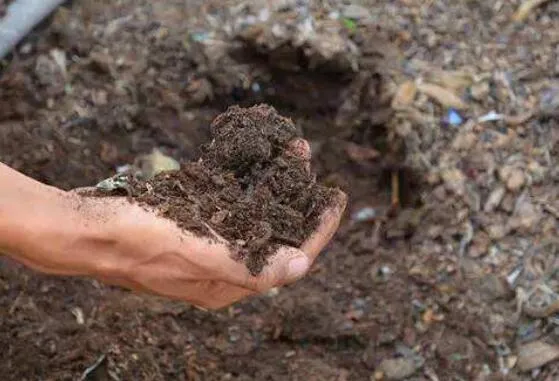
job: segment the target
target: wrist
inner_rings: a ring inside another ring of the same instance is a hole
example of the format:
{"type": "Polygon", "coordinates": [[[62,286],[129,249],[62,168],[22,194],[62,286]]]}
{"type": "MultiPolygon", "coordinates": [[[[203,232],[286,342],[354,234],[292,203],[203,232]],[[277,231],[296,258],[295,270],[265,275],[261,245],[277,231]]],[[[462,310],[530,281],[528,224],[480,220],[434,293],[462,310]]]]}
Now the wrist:
{"type": "Polygon", "coordinates": [[[3,186],[0,190],[0,251],[6,254],[13,256],[19,254],[22,245],[26,239],[36,231],[31,226],[37,222],[45,211],[45,207],[48,203],[49,197],[56,198],[60,191],[55,188],[42,184],[15,171],[0,163],[0,182],[3,186]]]}

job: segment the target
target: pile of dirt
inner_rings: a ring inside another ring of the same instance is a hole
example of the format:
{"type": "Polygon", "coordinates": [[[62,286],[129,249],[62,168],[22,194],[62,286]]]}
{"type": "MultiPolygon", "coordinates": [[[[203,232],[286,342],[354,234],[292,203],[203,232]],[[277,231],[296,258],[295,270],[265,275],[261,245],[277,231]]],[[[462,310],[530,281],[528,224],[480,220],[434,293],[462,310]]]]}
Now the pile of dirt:
{"type": "MultiPolygon", "coordinates": [[[[307,160],[290,149],[290,145],[298,136],[296,127],[291,120],[279,115],[274,108],[266,105],[259,105],[248,108],[233,106],[214,120],[211,126],[212,142],[202,147],[201,160],[184,163],[178,171],[165,171],[149,180],[141,180],[128,174],[126,190],[135,202],[154,207],[165,217],[175,221],[182,228],[199,235],[210,237],[216,233],[230,242],[238,259],[243,261],[252,274],[258,275],[266,264],[267,258],[277,250],[279,245],[300,246],[318,226],[321,214],[333,198],[334,190],[318,184],[309,169],[307,160]]],[[[123,189],[109,189],[112,195],[119,194],[123,189]]],[[[106,195],[106,190],[99,189],[95,195],[106,195]]]]}

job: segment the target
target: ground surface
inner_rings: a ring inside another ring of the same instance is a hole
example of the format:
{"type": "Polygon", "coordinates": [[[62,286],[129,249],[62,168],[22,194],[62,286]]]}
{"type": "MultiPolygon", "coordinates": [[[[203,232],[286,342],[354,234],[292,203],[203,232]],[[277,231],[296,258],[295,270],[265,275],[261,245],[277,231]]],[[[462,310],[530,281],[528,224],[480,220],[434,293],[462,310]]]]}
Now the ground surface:
{"type": "Polygon", "coordinates": [[[269,102],[301,126],[312,145],[315,164],[324,180],[347,189],[350,196],[349,210],[338,234],[305,281],[216,313],[204,312],[183,304],[132,294],[84,279],[61,279],[38,275],[4,259],[0,264],[0,373],[5,380],[75,380],[104,354],[107,361],[87,380],[366,380],[390,377],[413,380],[554,380],[559,377],[557,319],[557,219],[559,215],[557,152],[559,7],[552,1],[532,12],[522,24],[510,21],[519,2],[438,1],[362,1],[368,8],[348,7],[337,1],[316,2],[310,11],[303,2],[283,1],[284,7],[325,21],[323,38],[305,40],[304,49],[274,49],[274,44],[283,38],[292,42],[309,32],[304,19],[294,34],[281,28],[293,21],[292,13],[276,15],[273,7],[242,20],[256,25],[238,38],[242,59],[227,52],[244,9],[224,6],[224,2],[170,1],[122,1],[83,1],[63,9],[24,42],[3,68],[0,80],[0,160],[40,180],[66,189],[93,184],[155,148],[180,160],[197,157],[196,147],[207,139],[211,120],[229,105],[269,102]],[[477,119],[494,110],[496,122],[477,119]],[[344,26],[329,36],[330,23],[344,26]],[[538,344],[540,353],[528,351],[538,344]]]}

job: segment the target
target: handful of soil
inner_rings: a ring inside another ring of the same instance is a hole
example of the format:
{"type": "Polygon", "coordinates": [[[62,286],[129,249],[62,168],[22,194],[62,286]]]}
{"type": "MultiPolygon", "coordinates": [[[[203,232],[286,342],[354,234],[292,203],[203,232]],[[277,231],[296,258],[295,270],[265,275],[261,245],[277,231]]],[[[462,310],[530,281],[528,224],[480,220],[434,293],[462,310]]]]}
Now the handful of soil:
{"type": "Polygon", "coordinates": [[[183,163],[178,171],[164,172],[147,181],[129,178],[129,193],[134,201],[156,208],[162,216],[173,220],[182,228],[202,236],[212,237],[212,230],[229,241],[239,260],[243,261],[253,275],[260,273],[267,262],[267,258],[275,252],[280,244],[299,247],[318,227],[321,214],[331,202],[334,190],[317,184],[314,177],[305,166],[304,159],[290,153],[289,145],[297,136],[297,130],[291,120],[279,115],[274,108],[266,105],[260,105],[247,108],[231,107],[213,121],[211,126],[212,142],[203,147],[200,159],[196,162],[183,163]]]}

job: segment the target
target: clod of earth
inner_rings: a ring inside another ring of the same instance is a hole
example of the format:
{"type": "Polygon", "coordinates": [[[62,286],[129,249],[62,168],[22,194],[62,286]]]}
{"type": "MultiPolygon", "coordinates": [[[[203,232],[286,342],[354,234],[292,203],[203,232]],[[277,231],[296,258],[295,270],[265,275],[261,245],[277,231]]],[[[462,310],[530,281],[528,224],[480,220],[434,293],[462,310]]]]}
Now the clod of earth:
{"type": "Polygon", "coordinates": [[[128,186],[98,188],[94,196],[111,196],[122,195],[124,190],[130,195],[132,201],[155,208],[162,216],[175,221],[180,227],[198,235],[212,237],[214,232],[229,241],[237,259],[243,261],[254,276],[260,273],[270,256],[274,254],[280,245],[299,247],[319,226],[321,214],[334,198],[335,190],[318,184],[303,158],[293,154],[289,148],[291,142],[298,137],[296,128],[291,120],[279,115],[274,108],[266,105],[259,105],[248,108],[232,107],[215,119],[211,125],[212,141],[203,147],[200,160],[181,164],[180,170],[163,172],[148,180],[142,180],[128,175],[128,186]]]}

